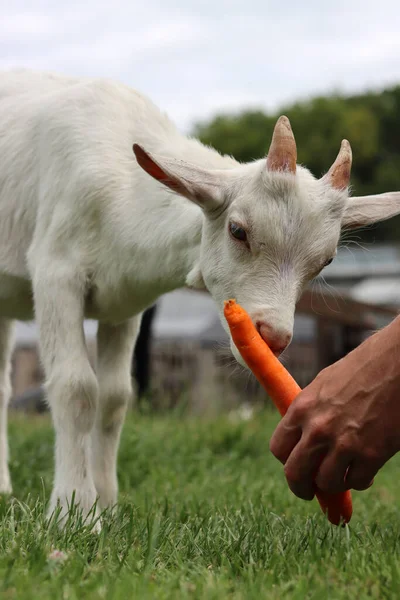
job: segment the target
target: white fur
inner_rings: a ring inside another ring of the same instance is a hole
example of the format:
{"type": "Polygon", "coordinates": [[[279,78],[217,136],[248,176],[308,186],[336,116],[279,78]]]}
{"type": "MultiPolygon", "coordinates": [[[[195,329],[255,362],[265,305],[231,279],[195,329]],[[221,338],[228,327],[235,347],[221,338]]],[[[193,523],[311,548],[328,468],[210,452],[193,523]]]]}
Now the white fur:
{"type": "MultiPolygon", "coordinates": [[[[9,395],[10,320],[37,318],[40,334],[40,347],[56,435],[55,474],[50,513],[59,501],[65,510],[73,494],[86,513],[99,495],[100,507],[114,504],[117,497],[116,460],[121,427],[131,391],[129,367],[141,313],[163,293],[187,285],[208,287],[223,318],[223,300],[234,296],[257,322],[265,323],[275,335],[291,335],[295,304],[304,286],[335,253],[343,215],[351,223],[351,208],[346,192],[336,192],[325,181],[317,180],[305,169],[298,166],[296,175],[267,172],[265,159],[244,165],[180,134],[171,122],[146,98],[125,86],[104,80],[67,78],[45,73],[18,71],[1,74],[0,92],[0,491],[11,491],[7,462],[6,407],[9,395]],[[179,196],[139,167],[132,150],[133,143],[138,143],[179,187],[179,196]],[[84,317],[99,319],[97,377],[89,364],[83,331],[84,317]],[[233,220],[247,229],[249,247],[229,236],[228,223],[233,220]]],[[[368,198],[357,204],[357,216],[377,220],[400,211],[400,194],[391,195],[389,212],[373,203],[372,216],[368,216],[368,198]]]]}

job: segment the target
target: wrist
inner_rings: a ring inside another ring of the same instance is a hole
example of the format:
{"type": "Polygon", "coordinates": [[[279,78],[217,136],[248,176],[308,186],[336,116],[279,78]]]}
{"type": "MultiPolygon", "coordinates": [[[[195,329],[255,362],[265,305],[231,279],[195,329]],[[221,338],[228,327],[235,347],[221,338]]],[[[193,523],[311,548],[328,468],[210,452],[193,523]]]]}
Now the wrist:
{"type": "Polygon", "coordinates": [[[400,363],[400,314],[390,323],[382,329],[380,333],[382,338],[381,342],[386,344],[391,349],[392,357],[391,362],[397,362],[397,359],[400,363]]]}
{"type": "Polygon", "coordinates": [[[373,349],[374,356],[380,366],[379,371],[382,378],[387,381],[389,387],[395,386],[396,394],[400,383],[400,370],[399,366],[400,362],[400,315],[393,320],[393,321],[374,336],[376,339],[373,349]]]}

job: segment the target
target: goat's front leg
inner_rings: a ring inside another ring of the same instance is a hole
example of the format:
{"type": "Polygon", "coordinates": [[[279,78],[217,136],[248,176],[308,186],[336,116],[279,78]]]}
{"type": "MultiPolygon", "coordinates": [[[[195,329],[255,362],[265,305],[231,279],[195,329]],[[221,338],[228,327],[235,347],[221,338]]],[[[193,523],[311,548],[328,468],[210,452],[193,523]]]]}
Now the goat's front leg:
{"type": "Polygon", "coordinates": [[[94,423],[98,398],[98,383],[89,361],[83,329],[85,280],[74,273],[70,273],[65,264],[56,265],[52,263],[35,269],[33,280],[36,318],[39,326],[40,350],[46,377],[46,388],[56,435],[55,460],[55,475],[49,510],[50,517],[59,502],[61,506],[61,518],[65,517],[74,494],[74,504],[86,516],[92,508],[97,498],[92,472],[90,452],[91,431],[94,423]]]}
{"type": "Polygon", "coordinates": [[[127,407],[132,396],[131,363],[134,345],[139,331],[141,317],[137,316],[118,325],[99,324],[97,339],[98,349],[98,360],[97,367],[99,386],[99,408],[97,412],[95,425],[92,436],[92,453],[95,483],[101,508],[109,507],[115,505],[118,491],[117,474],[117,458],[119,441],[127,407]]]}

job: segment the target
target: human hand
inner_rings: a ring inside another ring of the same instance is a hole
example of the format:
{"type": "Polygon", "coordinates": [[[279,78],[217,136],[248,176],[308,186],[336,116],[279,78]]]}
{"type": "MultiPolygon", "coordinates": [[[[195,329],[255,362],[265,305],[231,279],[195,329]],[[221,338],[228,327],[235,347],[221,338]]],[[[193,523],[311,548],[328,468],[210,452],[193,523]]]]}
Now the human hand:
{"type": "Polygon", "coordinates": [[[388,326],[373,335],[344,358],[321,372],[311,384],[303,390],[290,407],[276,429],[270,442],[270,448],[275,457],[285,465],[285,474],[290,488],[300,499],[311,500],[314,496],[316,486],[324,492],[337,493],[347,489],[364,490],[370,486],[376,473],[400,448],[400,316],[388,326]]]}

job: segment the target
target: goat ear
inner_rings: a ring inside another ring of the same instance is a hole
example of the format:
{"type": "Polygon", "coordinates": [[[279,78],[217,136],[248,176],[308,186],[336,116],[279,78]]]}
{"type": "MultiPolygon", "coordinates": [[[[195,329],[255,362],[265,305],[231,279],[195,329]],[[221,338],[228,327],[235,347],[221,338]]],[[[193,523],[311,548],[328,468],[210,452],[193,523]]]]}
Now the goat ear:
{"type": "Polygon", "coordinates": [[[223,176],[220,171],[216,171],[204,169],[198,167],[180,160],[151,155],[147,152],[138,144],[133,144],[133,150],[138,163],[142,169],[151,176],[174,192],[180,194],[198,205],[206,211],[212,211],[221,207],[224,203],[223,184],[223,176]]]}
{"type": "Polygon", "coordinates": [[[400,213],[400,192],[390,192],[377,195],[373,195],[360,197],[349,197],[342,220],[342,228],[353,229],[365,226],[388,219],[400,213]]]}

